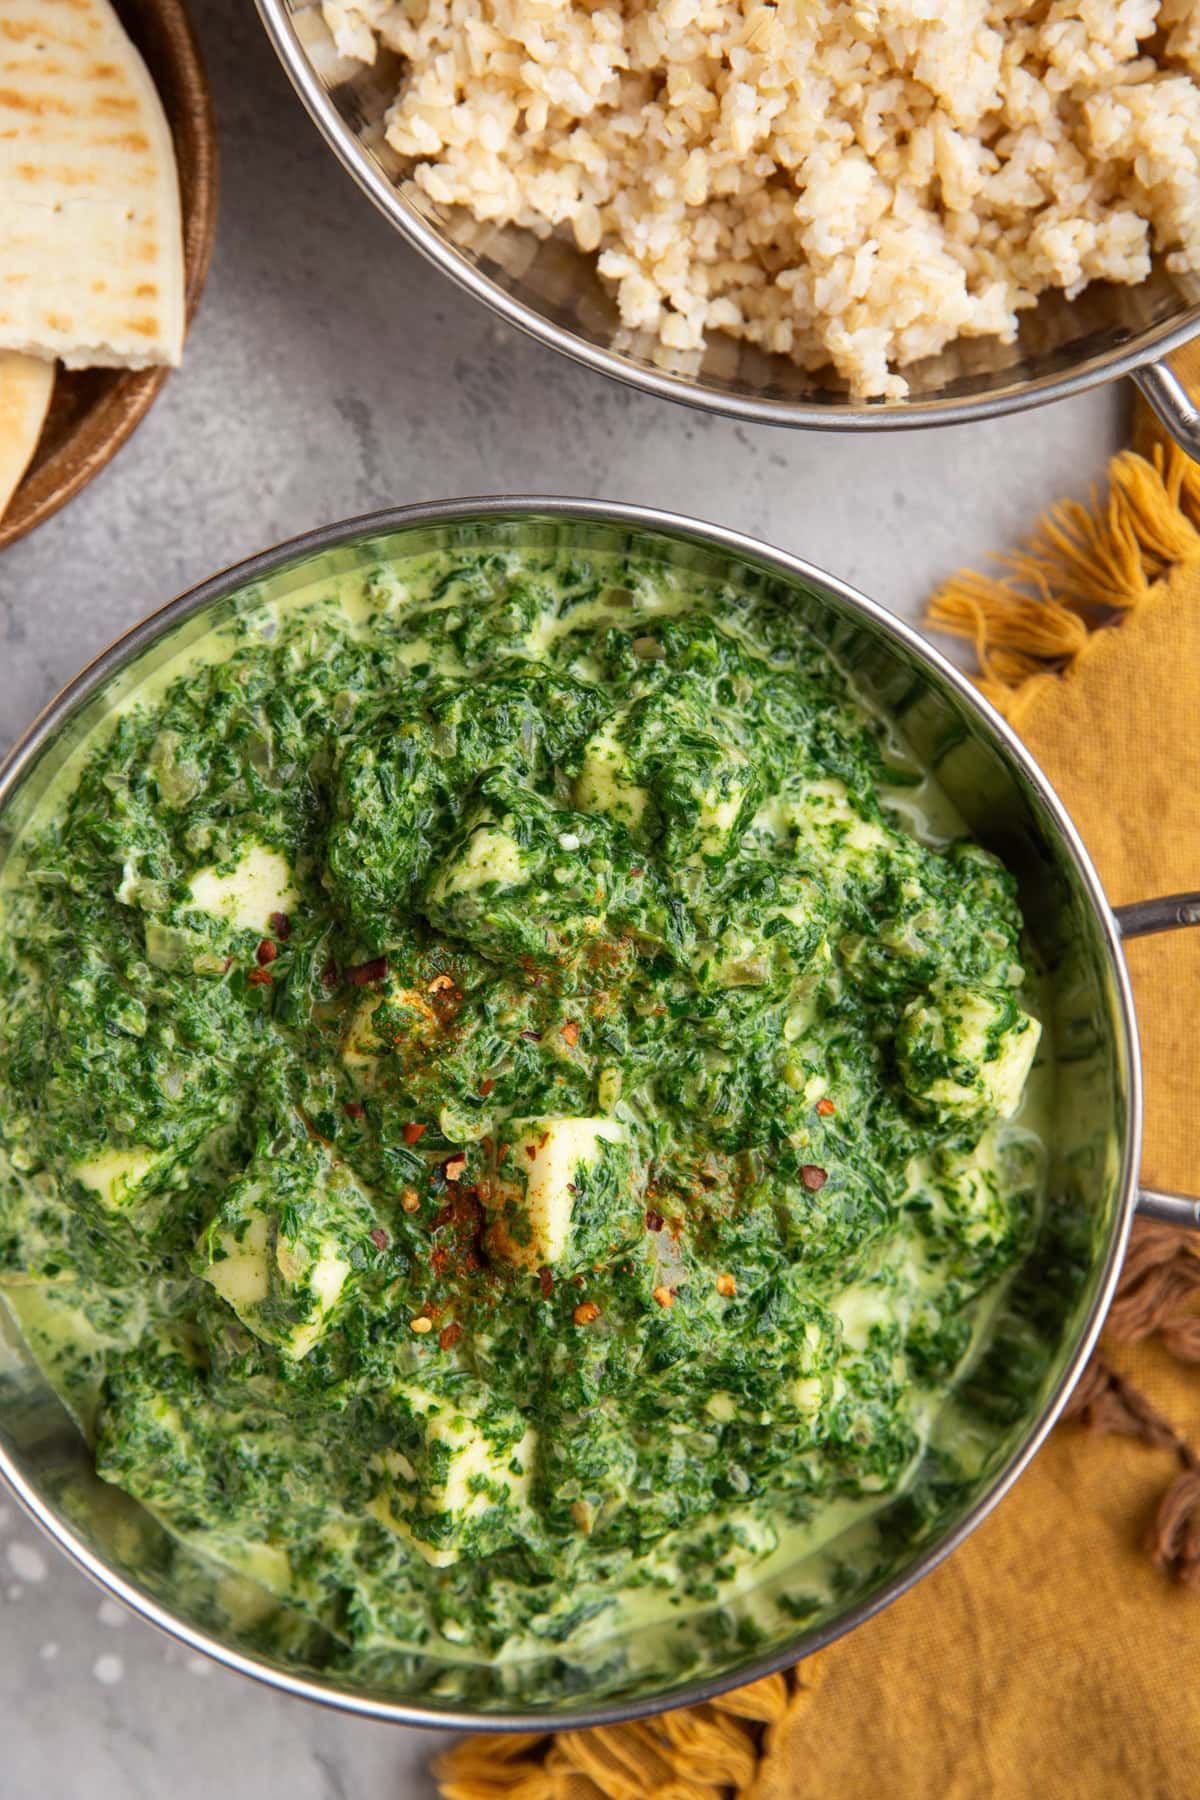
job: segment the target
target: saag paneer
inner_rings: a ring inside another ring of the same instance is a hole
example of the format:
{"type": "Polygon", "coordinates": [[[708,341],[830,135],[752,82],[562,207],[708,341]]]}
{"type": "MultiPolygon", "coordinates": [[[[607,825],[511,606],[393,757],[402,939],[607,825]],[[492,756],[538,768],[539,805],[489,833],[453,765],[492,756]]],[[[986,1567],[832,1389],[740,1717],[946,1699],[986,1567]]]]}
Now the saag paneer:
{"type": "Polygon", "coordinates": [[[0,923],[0,1281],[29,1341],[93,1445],[99,1472],[153,1509],[171,1531],[303,1609],[352,1646],[430,1646],[493,1657],[615,1633],[631,1618],[698,1607],[748,1579],[790,1536],[905,1483],[1030,1238],[1042,1160],[1022,1102],[1038,1046],[1014,883],[995,858],[955,831],[945,801],[844,672],[767,583],[706,582],[649,560],[495,548],[427,555],[245,613],[125,702],[42,805],[10,866],[0,923]]]}

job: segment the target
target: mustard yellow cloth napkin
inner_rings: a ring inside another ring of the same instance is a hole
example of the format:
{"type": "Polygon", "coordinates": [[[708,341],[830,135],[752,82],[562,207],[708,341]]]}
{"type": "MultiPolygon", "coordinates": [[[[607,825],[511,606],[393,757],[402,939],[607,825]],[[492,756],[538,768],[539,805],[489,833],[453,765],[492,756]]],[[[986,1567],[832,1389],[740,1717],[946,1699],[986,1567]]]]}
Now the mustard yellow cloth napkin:
{"type": "MultiPolygon", "coordinates": [[[[1200,1792],[1200,1473],[1200,1370],[1200,1244],[1159,1228],[1141,1228],[1108,1335],[1082,1383],[1074,1422],[1062,1423],[1007,1499],[956,1553],[883,1614],[793,1671],[707,1705],[621,1728],[537,1738],[475,1737],[443,1757],[436,1768],[446,1800],[859,1800],[1152,1800],[1193,1800],[1200,1792]]],[[[1128,451],[1113,464],[1107,496],[1050,514],[1027,553],[1010,560],[1002,579],[961,576],[934,601],[932,623],[975,638],[984,689],[1013,720],[1073,814],[1114,903],[1200,885],[1200,469],[1150,443],[1152,461],[1128,451]]],[[[1130,959],[1144,1043],[1147,1116],[1144,1176],[1150,1183],[1200,1193],[1200,931],[1131,944],[1130,959]]]]}

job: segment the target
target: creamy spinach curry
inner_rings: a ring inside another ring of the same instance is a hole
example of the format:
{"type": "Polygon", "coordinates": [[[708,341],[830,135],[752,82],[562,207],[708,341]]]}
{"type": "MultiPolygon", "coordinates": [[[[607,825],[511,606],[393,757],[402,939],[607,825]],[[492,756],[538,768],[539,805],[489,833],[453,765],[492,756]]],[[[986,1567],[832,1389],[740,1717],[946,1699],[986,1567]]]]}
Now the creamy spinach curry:
{"type": "Polygon", "coordinates": [[[641,1618],[695,1609],[748,1582],[789,1543],[905,1484],[956,1384],[987,1342],[989,1318],[1035,1227],[1042,1156],[1024,1097],[1038,1045],[1013,880],[960,831],[943,799],[823,647],[763,583],[709,584],[648,560],[486,548],[427,556],[246,613],[121,706],[42,805],[10,866],[0,937],[0,1256],[4,1289],[32,1347],[89,1439],[100,1474],[141,1500],[178,1536],[307,1612],[352,1646],[426,1646],[491,1658],[598,1640],[641,1618]]]}

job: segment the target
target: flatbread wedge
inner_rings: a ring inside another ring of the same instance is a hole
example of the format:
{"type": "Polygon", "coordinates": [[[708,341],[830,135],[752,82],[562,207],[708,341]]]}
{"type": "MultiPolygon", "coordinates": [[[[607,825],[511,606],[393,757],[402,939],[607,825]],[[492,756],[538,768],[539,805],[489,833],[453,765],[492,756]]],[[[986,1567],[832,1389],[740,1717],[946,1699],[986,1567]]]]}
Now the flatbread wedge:
{"type": "Polygon", "coordinates": [[[55,366],[53,362],[8,352],[0,352],[0,515],[2,519],[36,449],[48,412],[55,379],[55,366]]]}
{"type": "Polygon", "coordinates": [[[181,358],[184,329],[184,268],[179,185],[170,130],[149,74],[107,0],[0,0],[0,348],[60,360],[68,367],[175,365],[181,358]]]}

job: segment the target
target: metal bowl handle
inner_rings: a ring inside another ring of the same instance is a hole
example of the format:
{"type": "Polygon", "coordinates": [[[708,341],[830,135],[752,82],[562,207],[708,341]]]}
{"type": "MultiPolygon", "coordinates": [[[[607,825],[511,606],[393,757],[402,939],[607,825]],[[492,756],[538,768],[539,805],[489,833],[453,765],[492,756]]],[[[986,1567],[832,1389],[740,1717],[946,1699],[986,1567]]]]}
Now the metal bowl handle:
{"type": "Polygon", "coordinates": [[[1160,933],[1164,931],[1200,925],[1200,892],[1187,892],[1153,898],[1113,908],[1118,933],[1123,940],[1160,933]]]}
{"type": "Polygon", "coordinates": [[[1135,1202],[1135,1211],[1138,1217],[1188,1229],[1200,1231],[1200,1201],[1189,1197],[1149,1188],[1139,1188],[1135,1202]]]}
{"type": "MultiPolygon", "coordinates": [[[[1159,897],[1114,908],[1114,916],[1121,939],[1129,939],[1161,932],[1200,925],[1200,893],[1190,892],[1159,897]]],[[[1137,1216],[1200,1231],[1200,1200],[1151,1188],[1140,1188],[1136,1198],[1137,1216]]],[[[1200,413],[1192,407],[1197,435],[1197,453],[1200,453],[1200,413]]]]}
{"type": "Polygon", "coordinates": [[[1149,363],[1134,371],[1133,377],[1142,395],[1162,425],[1180,447],[1194,460],[1200,461],[1200,407],[1167,361],[1149,363]]]}

